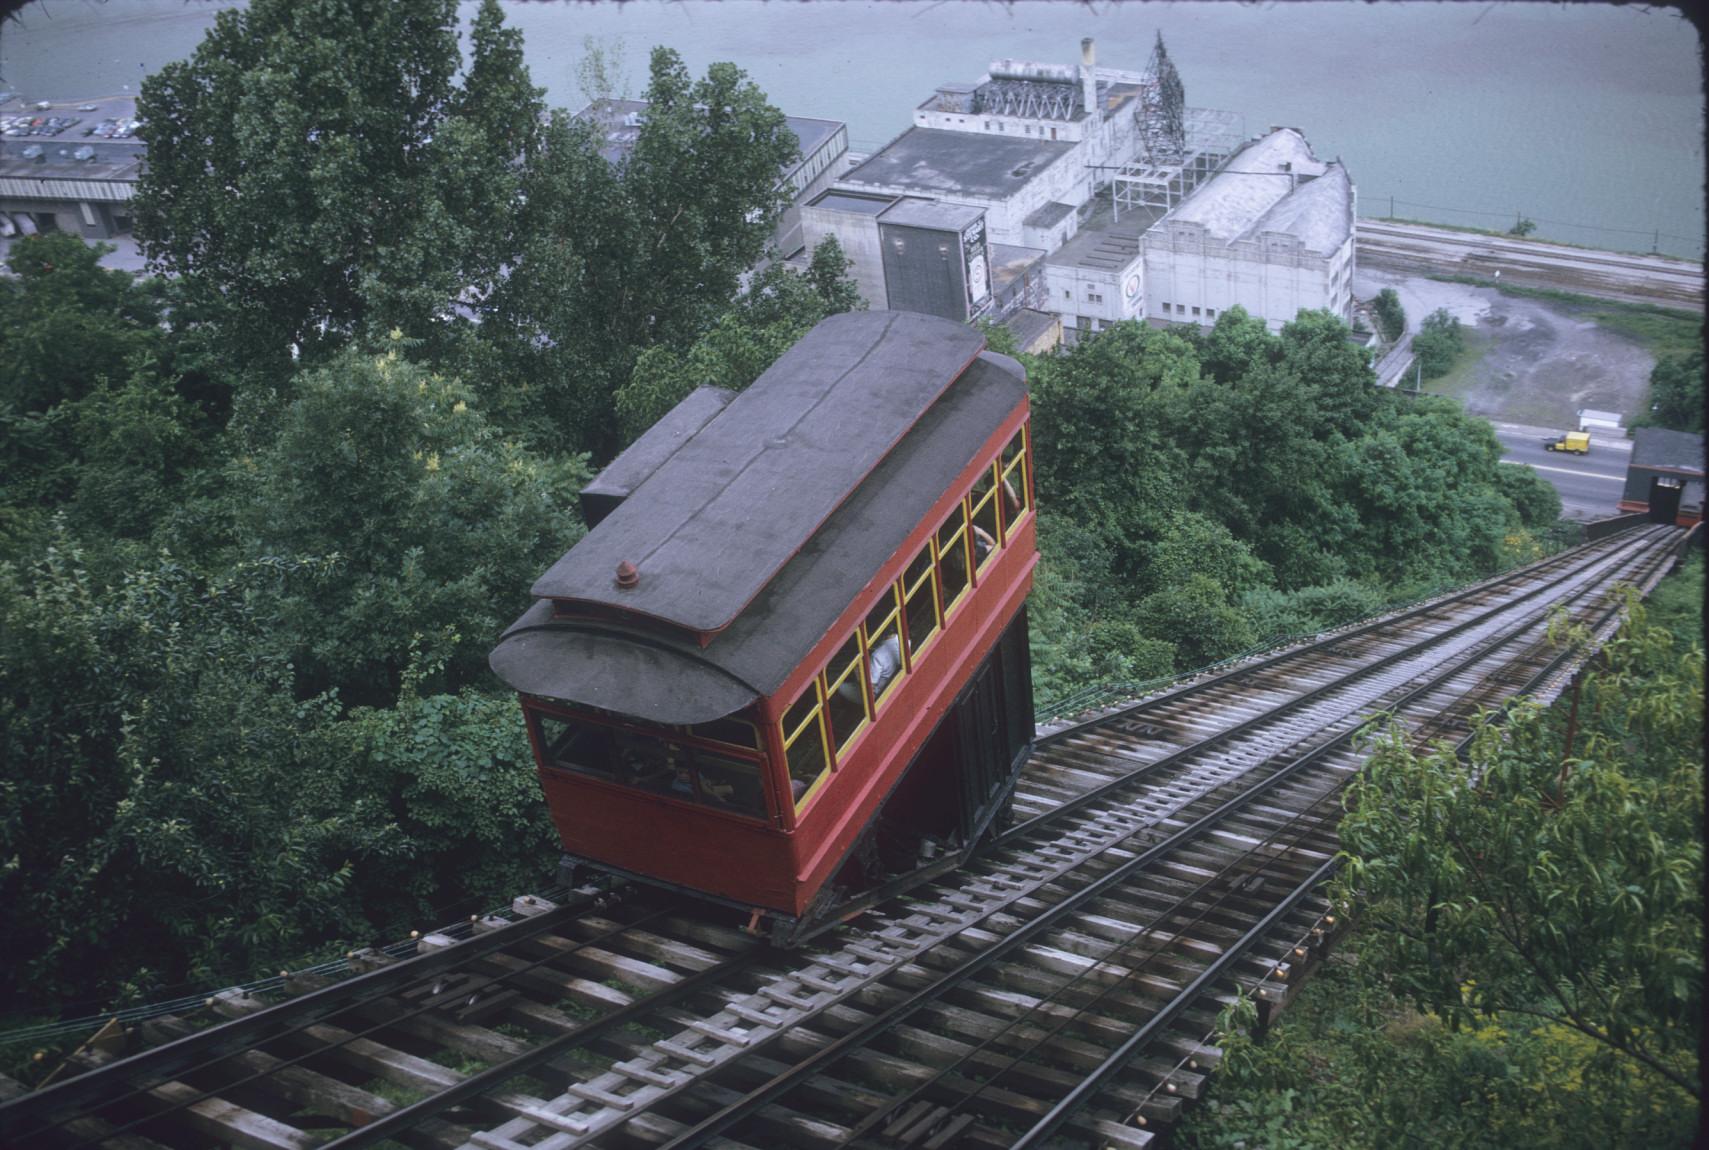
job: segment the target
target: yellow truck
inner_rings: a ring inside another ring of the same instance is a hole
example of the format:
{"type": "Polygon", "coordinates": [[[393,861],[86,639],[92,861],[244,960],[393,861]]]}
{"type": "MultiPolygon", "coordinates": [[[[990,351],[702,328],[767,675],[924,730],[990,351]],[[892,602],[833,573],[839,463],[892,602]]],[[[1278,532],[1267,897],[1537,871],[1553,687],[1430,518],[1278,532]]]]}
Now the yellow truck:
{"type": "Polygon", "coordinates": [[[1588,432],[1568,432],[1557,438],[1545,440],[1543,445],[1547,451],[1567,452],[1583,455],[1587,454],[1590,448],[1590,436],[1588,432]]]}

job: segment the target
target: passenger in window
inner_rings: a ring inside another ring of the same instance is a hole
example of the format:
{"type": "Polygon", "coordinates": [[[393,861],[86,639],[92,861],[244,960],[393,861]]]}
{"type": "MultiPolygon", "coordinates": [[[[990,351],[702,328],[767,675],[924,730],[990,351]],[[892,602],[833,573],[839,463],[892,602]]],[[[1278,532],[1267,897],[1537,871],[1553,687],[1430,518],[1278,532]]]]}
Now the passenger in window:
{"type": "Polygon", "coordinates": [[[618,731],[615,738],[617,759],[620,765],[619,780],[630,785],[653,790],[663,790],[670,782],[673,766],[666,744],[654,738],[618,731]]]}
{"type": "Polygon", "coordinates": [[[674,776],[669,788],[669,793],[674,797],[693,799],[695,793],[693,780],[691,771],[685,765],[677,765],[674,771],[674,776]]]}
{"type": "Polygon", "coordinates": [[[901,668],[902,662],[899,635],[893,630],[878,644],[870,650],[869,679],[871,694],[875,701],[901,668]]]}
{"type": "Polygon", "coordinates": [[[976,523],[973,528],[975,550],[976,554],[976,566],[982,566],[986,558],[996,547],[996,542],[990,534],[976,523]]]}

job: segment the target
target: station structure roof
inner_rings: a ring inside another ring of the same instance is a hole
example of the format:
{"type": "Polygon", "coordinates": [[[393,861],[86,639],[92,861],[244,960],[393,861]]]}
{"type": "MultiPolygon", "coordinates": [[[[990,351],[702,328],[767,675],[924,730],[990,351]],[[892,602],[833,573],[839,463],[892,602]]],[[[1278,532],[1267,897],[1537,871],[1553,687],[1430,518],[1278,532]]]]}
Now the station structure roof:
{"type": "Polygon", "coordinates": [[[1656,469],[1662,468],[1703,475],[1705,470],[1705,441],[1702,435],[1656,427],[1640,427],[1633,431],[1633,447],[1629,466],[1656,469]]]}
{"type": "Polygon", "coordinates": [[[961,230],[979,221],[984,216],[984,209],[975,206],[905,196],[883,211],[879,218],[882,223],[938,230],[961,230]]]}

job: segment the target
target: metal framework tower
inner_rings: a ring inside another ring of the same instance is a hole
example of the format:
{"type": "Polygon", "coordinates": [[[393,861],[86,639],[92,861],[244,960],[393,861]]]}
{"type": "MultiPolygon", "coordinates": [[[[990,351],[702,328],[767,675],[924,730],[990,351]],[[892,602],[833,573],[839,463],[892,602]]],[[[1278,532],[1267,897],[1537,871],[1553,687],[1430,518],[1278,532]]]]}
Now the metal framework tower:
{"type": "Polygon", "coordinates": [[[1138,156],[1112,177],[1112,201],[1118,218],[1122,211],[1149,210],[1156,216],[1171,209],[1223,163],[1240,145],[1239,117],[1231,112],[1185,107],[1184,86],[1159,33],[1146,69],[1139,79],[1140,95],[1135,113],[1139,141],[1138,156]]]}
{"type": "Polygon", "coordinates": [[[1157,166],[1175,166],[1182,163],[1186,147],[1184,86],[1173,63],[1170,59],[1159,31],[1141,83],[1141,106],[1139,110],[1145,162],[1157,166]]]}

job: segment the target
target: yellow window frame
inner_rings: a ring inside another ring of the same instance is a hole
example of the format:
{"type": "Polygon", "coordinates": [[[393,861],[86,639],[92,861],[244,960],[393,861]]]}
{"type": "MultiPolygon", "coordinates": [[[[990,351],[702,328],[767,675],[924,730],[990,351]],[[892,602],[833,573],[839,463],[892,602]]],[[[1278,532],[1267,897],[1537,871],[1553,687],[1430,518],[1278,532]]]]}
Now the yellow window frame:
{"type": "Polygon", "coordinates": [[[1017,440],[1021,442],[1021,449],[1012,460],[1002,467],[1001,480],[1005,483],[1010,483],[1015,472],[1019,471],[1020,482],[1012,484],[1022,504],[1021,511],[1011,522],[1003,508],[1005,543],[1009,529],[1022,520],[1032,511],[1032,495],[1028,481],[1030,474],[1030,437],[1028,424],[1023,424],[1009,446],[1017,440]]]}
{"type": "MultiPolygon", "coordinates": [[[[903,607],[903,600],[899,593],[900,581],[886,588],[885,595],[889,600],[891,608],[875,631],[881,636],[888,628],[894,628],[898,643],[898,668],[884,688],[876,697],[871,697],[872,714],[876,715],[879,708],[909,671],[910,667],[906,648],[907,644],[903,641],[901,615],[903,607]]],[[[874,631],[871,625],[871,616],[880,606],[881,601],[868,610],[866,618],[860,626],[863,647],[870,667],[874,631]]]]}
{"type": "MultiPolygon", "coordinates": [[[[806,686],[814,695],[814,705],[806,716],[792,732],[785,729],[781,718],[777,727],[782,737],[784,771],[793,780],[793,775],[789,770],[789,751],[810,725],[817,724],[819,731],[822,767],[801,797],[793,803],[798,815],[830,776],[833,761],[828,728],[824,722],[825,700],[821,673],[814,676],[806,686]]],[[[785,709],[784,717],[799,704],[802,696],[797,696],[797,700],[785,709]]]]}
{"type": "MultiPolygon", "coordinates": [[[[969,530],[976,526],[976,520],[988,505],[992,505],[991,523],[994,530],[991,532],[992,546],[982,561],[978,561],[975,573],[984,572],[997,557],[1005,542],[1000,504],[998,500],[1001,478],[997,460],[993,460],[986,470],[986,477],[993,482],[975,507],[971,505],[971,492],[968,498],[969,510],[967,521],[969,530]]],[[[977,559],[977,546],[972,549],[973,556],[977,559]]]]}
{"type": "MultiPolygon", "coordinates": [[[[940,629],[947,624],[949,615],[971,591],[974,566],[968,545],[969,533],[969,522],[967,500],[965,496],[959,501],[956,511],[960,518],[959,527],[952,536],[949,546],[959,546],[962,551],[965,578],[962,586],[953,599],[944,602],[944,591],[941,576],[937,585],[937,591],[940,610],[940,629]]],[[[934,569],[941,572],[943,556],[946,550],[941,542],[942,524],[933,534],[934,569]]]]}
{"type": "MultiPolygon", "coordinates": [[[[855,654],[834,683],[827,677],[832,668],[828,667],[816,677],[821,685],[827,719],[831,697],[851,675],[857,673],[861,696],[862,718],[846,736],[836,740],[831,752],[833,759],[839,759],[855,738],[871,724],[874,716],[867,665],[867,654],[864,640],[858,626],[851,638],[856,639],[855,654]]],[[[830,733],[834,735],[838,734],[833,727],[830,733]]],[[[838,653],[847,646],[846,640],[838,653]]]]}
{"type": "Polygon", "coordinates": [[[943,630],[944,612],[941,597],[941,588],[936,576],[938,559],[934,534],[922,552],[929,558],[923,573],[909,585],[906,568],[898,583],[901,593],[903,619],[906,620],[909,606],[915,593],[929,580],[934,624],[931,634],[916,646],[912,641],[912,635],[904,645],[911,663],[934,642],[943,630]]]}

